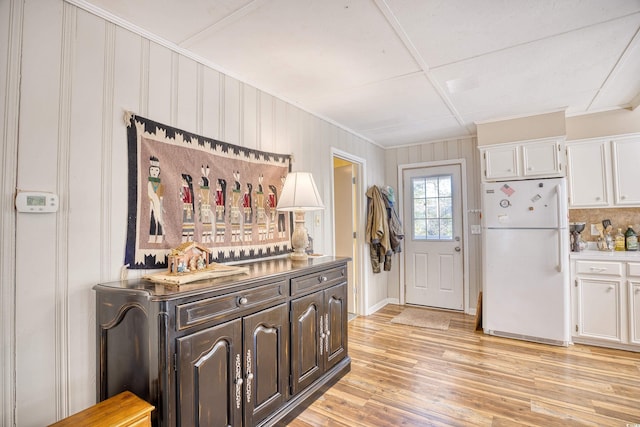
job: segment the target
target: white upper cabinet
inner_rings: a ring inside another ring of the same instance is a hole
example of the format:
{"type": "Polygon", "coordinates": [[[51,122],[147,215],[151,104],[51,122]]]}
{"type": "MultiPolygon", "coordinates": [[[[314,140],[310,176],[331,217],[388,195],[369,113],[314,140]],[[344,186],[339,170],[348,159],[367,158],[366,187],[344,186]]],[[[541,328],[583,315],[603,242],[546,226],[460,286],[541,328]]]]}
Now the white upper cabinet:
{"type": "Polygon", "coordinates": [[[482,176],[483,181],[495,181],[564,176],[563,163],[563,141],[558,139],[528,141],[479,147],[483,161],[484,172],[482,176]]]}
{"type": "Polygon", "coordinates": [[[569,208],[611,207],[640,206],[640,136],[612,139],[611,138],[583,141],[578,141],[567,143],[569,208]]]}
{"type": "Polygon", "coordinates": [[[635,206],[640,205],[640,136],[635,138],[621,139],[612,141],[613,164],[614,170],[614,192],[615,204],[620,206],[633,205],[635,206]]]}
{"type": "Polygon", "coordinates": [[[526,143],[521,146],[523,161],[523,175],[528,178],[531,177],[543,177],[563,175],[560,159],[562,151],[560,141],[549,141],[530,143],[526,143]]]}
{"type": "Polygon", "coordinates": [[[519,167],[519,148],[516,146],[506,146],[504,147],[498,147],[486,150],[483,154],[485,169],[485,178],[488,180],[513,179],[517,178],[520,174],[519,167]]]}
{"type": "Polygon", "coordinates": [[[569,203],[571,207],[605,207],[609,205],[610,183],[610,159],[608,141],[595,141],[587,143],[567,144],[568,170],[569,178],[568,183],[569,203]]]}

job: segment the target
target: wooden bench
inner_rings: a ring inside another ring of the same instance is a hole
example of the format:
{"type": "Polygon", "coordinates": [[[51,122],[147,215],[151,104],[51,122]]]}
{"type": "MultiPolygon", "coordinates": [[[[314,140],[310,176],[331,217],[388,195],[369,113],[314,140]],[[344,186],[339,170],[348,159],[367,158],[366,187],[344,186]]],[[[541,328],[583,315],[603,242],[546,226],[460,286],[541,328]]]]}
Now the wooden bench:
{"type": "Polygon", "coordinates": [[[151,412],[155,409],[154,406],[141,399],[129,391],[125,391],[84,410],[68,417],[53,424],[49,427],[81,426],[94,427],[151,427],[151,412]]]}

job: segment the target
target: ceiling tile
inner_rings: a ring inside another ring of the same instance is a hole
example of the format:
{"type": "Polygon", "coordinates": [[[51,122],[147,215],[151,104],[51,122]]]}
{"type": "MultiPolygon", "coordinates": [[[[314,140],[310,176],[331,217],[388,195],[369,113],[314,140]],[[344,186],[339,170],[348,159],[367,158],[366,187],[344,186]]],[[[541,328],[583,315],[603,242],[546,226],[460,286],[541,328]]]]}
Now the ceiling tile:
{"type": "Polygon", "coordinates": [[[213,1],[207,0],[137,0],[133,1],[111,0],[90,0],[90,3],[100,8],[124,19],[151,33],[177,45],[182,41],[188,38],[221,20],[228,15],[240,9],[254,0],[217,0],[213,1]]]}
{"type": "Polygon", "coordinates": [[[460,114],[475,121],[488,114],[499,116],[527,112],[531,113],[566,108],[570,112],[586,111],[593,97],[615,65],[619,57],[630,40],[629,36],[640,24],[640,14],[547,39],[515,48],[500,51],[434,69],[431,74],[444,89],[449,80],[471,80],[477,82],[468,90],[463,90],[449,95],[460,114]]]}
{"type": "Polygon", "coordinates": [[[600,23],[634,13],[640,12],[640,0],[495,0],[476,2],[461,0],[442,1],[438,0],[385,0],[396,16],[409,37],[429,67],[435,67],[474,57],[600,23]]]}
{"type": "Polygon", "coordinates": [[[353,87],[413,72],[419,69],[414,60],[373,2],[368,0],[353,0],[344,2],[272,0],[264,3],[237,21],[227,23],[217,31],[207,32],[207,37],[193,43],[189,48],[200,55],[210,58],[224,69],[235,71],[242,78],[277,95],[296,101],[331,91],[353,87]]]}

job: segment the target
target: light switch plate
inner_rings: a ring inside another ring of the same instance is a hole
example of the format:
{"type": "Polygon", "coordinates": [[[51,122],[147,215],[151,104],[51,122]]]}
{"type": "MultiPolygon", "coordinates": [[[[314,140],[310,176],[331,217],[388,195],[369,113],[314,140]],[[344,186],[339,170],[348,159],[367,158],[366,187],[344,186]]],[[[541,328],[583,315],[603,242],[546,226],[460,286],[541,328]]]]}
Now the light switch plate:
{"type": "Polygon", "coordinates": [[[481,226],[477,224],[472,224],[471,227],[471,234],[481,234],[481,226]]]}

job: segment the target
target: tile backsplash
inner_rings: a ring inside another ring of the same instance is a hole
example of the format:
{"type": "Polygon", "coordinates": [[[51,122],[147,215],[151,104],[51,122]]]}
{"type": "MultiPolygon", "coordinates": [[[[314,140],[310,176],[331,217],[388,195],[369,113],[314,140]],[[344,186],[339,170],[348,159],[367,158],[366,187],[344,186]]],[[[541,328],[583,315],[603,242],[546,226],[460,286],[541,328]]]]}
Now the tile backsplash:
{"type": "Polygon", "coordinates": [[[585,230],[582,234],[582,238],[586,241],[596,241],[598,236],[591,236],[591,224],[602,224],[603,219],[608,219],[611,221],[613,228],[612,234],[614,235],[620,227],[624,233],[629,225],[631,224],[636,233],[640,233],[640,208],[603,208],[599,209],[569,209],[569,222],[586,222],[585,230]]]}

